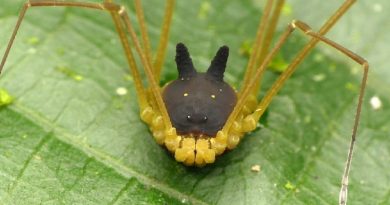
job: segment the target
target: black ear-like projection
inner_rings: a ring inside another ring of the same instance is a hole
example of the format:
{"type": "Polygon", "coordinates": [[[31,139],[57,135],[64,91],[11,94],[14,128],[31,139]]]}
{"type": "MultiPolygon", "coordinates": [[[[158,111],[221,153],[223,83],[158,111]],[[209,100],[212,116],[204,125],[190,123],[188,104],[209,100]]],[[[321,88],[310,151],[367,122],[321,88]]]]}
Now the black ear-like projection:
{"type": "Polygon", "coordinates": [[[191,77],[197,74],[197,72],[194,67],[193,63],[187,48],[183,43],[178,43],[176,47],[176,56],[175,60],[176,62],[179,75],[179,78],[186,78],[191,77]]]}
{"type": "Polygon", "coordinates": [[[221,130],[237,102],[237,95],[233,88],[223,80],[225,70],[230,49],[226,46],[222,46],[218,51],[206,73],[198,72],[194,69],[192,62],[186,47],[181,42],[177,46],[177,51],[176,60],[179,72],[179,78],[169,83],[163,90],[163,99],[169,115],[172,126],[176,128],[176,132],[180,135],[191,136],[196,138],[204,136],[215,137],[219,130],[221,130]]]}
{"type": "Polygon", "coordinates": [[[212,61],[210,66],[207,71],[207,75],[212,78],[219,81],[223,81],[224,74],[228,58],[229,54],[229,48],[226,46],[222,46],[218,51],[216,54],[216,55],[212,61]]]}

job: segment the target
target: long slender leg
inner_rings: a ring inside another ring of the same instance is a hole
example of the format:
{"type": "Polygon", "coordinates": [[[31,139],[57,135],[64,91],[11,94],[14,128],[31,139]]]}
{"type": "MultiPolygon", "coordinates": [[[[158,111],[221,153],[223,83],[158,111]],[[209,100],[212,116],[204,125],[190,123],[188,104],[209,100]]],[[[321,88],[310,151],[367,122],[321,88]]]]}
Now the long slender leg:
{"type": "Polygon", "coordinates": [[[157,82],[159,82],[160,77],[162,68],[166,54],[167,47],[171,23],[175,4],[175,0],[167,0],[167,4],[165,9],[165,13],[163,23],[162,29],[161,30],[160,39],[156,55],[154,62],[154,71],[157,82]]]}
{"type": "MultiPolygon", "coordinates": [[[[23,6],[11,37],[0,65],[0,74],[5,64],[21,24],[27,11],[30,7],[59,6],[77,7],[93,9],[102,10],[107,10],[114,9],[110,7],[108,9],[105,4],[91,3],[74,2],[58,1],[27,1],[23,6]]],[[[148,105],[144,88],[142,84],[141,79],[132,54],[129,44],[122,28],[116,26],[119,31],[119,35],[122,42],[131,71],[133,76],[139,103],[141,109],[147,107],[148,105]]],[[[111,1],[106,1],[107,5],[111,1]]],[[[117,22],[114,23],[118,24],[117,22]]]]}
{"type": "MultiPolygon", "coordinates": [[[[270,62],[271,60],[276,54],[280,49],[287,39],[295,29],[294,25],[293,24],[289,24],[287,28],[276,44],[275,46],[265,59],[262,65],[257,69],[255,74],[249,85],[245,86],[240,97],[238,99],[237,103],[229,117],[226,122],[222,130],[224,134],[228,133],[235,120],[236,120],[238,115],[242,110],[248,98],[255,88],[257,84],[257,80],[260,78],[266,67],[270,62]]],[[[246,128],[243,129],[247,130],[246,128]]],[[[244,125],[247,126],[249,125],[244,125]]]]}
{"type": "MultiPolygon", "coordinates": [[[[358,63],[362,65],[364,72],[361,84],[357,108],[355,115],[354,125],[352,133],[350,145],[341,184],[341,189],[339,195],[339,205],[345,205],[347,201],[348,185],[348,180],[356,137],[356,134],[360,118],[361,109],[367,78],[369,66],[367,61],[345,48],[331,41],[323,36],[337,21],[348,9],[354,2],[354,0],[350,0],[345,2],[325,24],[318,33],[312,32],[309,26],[301,22],[297,21],[290,24],[289,28],[293,28],[297,27],[313,38],[302,50],[289,66],[285,72],[280,76],[267,93],[255,110],[253,114],[246,117],[241,125],[243,125],[242,130],[243,132],[251,130],[255,128],[257,122],[268,106],[272,99],[281,88],[286,81],[292,74],[296,70],[298,65],[315,45],[318,41],[322,41],[340,51],[358,63]]],[[[262,66],[257,71],[253,79],[241,96],[241,97],[225,125],[222,131],[219,135],[226,136],[237,117],[251,91],[256,84],[257,80],[261,75],[262,71],[281,46],[290,33],[287,32],[280,40],[272,51],[265,59],[262,66]]]]}
{"type": "MultiPolygon", "coordinates": [[[[357,128],[360,120],[360,116],[363,99],[368,73],[369,65],[367,61],[361,57],[344,47],[340,45],[317,33],[313,32],[311,28],[306,24],[300,21],[296,21],[292,23],[307,35],[310,36],[327,44],[341,52],[362,66],[364,72],[363,73],[357,107],[351,139],[348,155],[342,179],[342,185],[339,197],[339,204],[346,204],[347,199],[348,183],[348,179],[352,158],[356,137],[357,128]]],[[[278,91],[291,74],[287,73],[283,73],[270,89],[262,100],[253,114],[248,116],[254,120],[258,121],[261,116],[262,115],[272,99],[272,98],[278,91]]]]}
{"type": "Polygon", "coordinates": [[[0,75],[5,64],[14,41],[21,24],[28,9],[28,8],[36,6],[66,6],[81,7],[85,8],[102,9],[101,7],[96,4],[88,3],[65,2],[57,2],[47,1],[35,2],[31,2],[28,0],[27,1],[23,6],[18,18],[17,23],[14,29],[11,37],[9,41],[5,52],[2,59],[0,66],[0,75]]]}
{"type": "MultiPolygon", "coordinates": [[[[267,56],[262,64],[256,71],[248,85],[244,87],[242,91],[239,99],[223,128],[223,134],[227,134],[234,121],[236,120],[238,115],[242,110],[248,98],[256,86],[258,81],[261,77],[266,67],[277,52],[280,48],[286,39],[290,34],[289,30],[291,29],[294,30],[294,25],[290,24],[286,32],[282,36],[271,52],[267,56]]],[[[296,69],[299,64],[313,48],[320,39],[313,38],[301,51],[284,72],[280,78],[288,78],[296,69]]],[[[346,0],[340,7],[327,21],[322,27],[318,33],[320,35],[324,35],[338,20],[352,5],[356,0],[346,0]]],[[[276,91],[280,89],[281,85],[280,86],[276,91]]]]}
{"type": "MultiPolygon", "coordinates": [[[[356,112],[349,150],[344,172],[342,178],[342,183],[339,198],[339,204],[342,205],[346,204],[347,200],[348,184],[348,178],[351,164],[356,137],[357,130],[360,119],[361,108],[366,84],[369,66],[368,62],[364,59],[351,51],[340,45],[324,37],[322,33],[326,33],[339,17],[351,6],[354,1],[347,1],[325,25],[318,33],[313,32],[307,24],[299,21],[295,21],[290,25],[294,28],[298,28],[303,31],[307,35],[313,38],[310,42],[294,60],[287,70],[281,75],[269,90],[258,106],[254,113],[245,119],[243,124],[248,125],[252,125],[252,129],[255,127],[253,122],[257,122],[268,106],[273,98],[283,85],[296,69],[298,65],[309,51],[319,40],[329,45],[338,50],[361,65],[363,69],[363,74],[356,112]]],[[[264,69],[264,64],[268,64],[268,58],[273,56],[275,52],[273,52],[266,58],[262,69],[264,69]]],[[[282,44],[279,44],[275,47],[277,48],[282,44]]],[[[255,84],[254,82],[250,84],[255,84]]]]}
{"type": "Polygon", "coordinates": [[[150,87],[158,108],[162,116],[162,117],[166,130],[172,131],[172,125],[167,111],[163,100],[161,95],[160,88],[153,74],[154,74],[152,68],[151,63],[147,61],[146,56],[143,52],[140,43],[136,34],[134,30],[128,15],[124,9],[124,8],[117,13],[119,14],[111,13],[114,15],[112,16],[119,15],[124,22],[127,30],[141,59],[142,64],[146,73],[150,87]]]}
{"type": "Polygon", "coordinates": [[[240,94],[242,94],[242,92],[249,83],[253,75],[256,64],[256,58],[259,54],[261,50],[261,48],[263,44],[263,36],[265,32],[268,22],[269,17],[271,13],[273,4],[275,2],[272,0],[268,0],[267,2],[257,30],[255,42],[253,46],[253,50],[250,56],[246,69],[246,73],[245,73],[243,82],[240,94]]]}
{"type": "MultiPolygon", "coordinates": [[[[159,83],[161,72],[165,57],[169,34],[173,13],[175,2],[175,0],[167,0],[166,8],[165,9],[165,13],[163,21],[159,43],[157,50],[156,56],[153,62],[153,69],[155,78],[159,83]]],[[[152,62],[150,43],[150,41],[148,37],[147,28],[144,17],[144,13],[142,7],[141,0],[135,0],[135,4],[138,21],[141,29],[141,33],[142,41],[144,48],[144,52],[146,53],[146,57],[149,62],[152,62]]]]}
{"type": "MultiPolygon", "coordinates": [[[[149,106],[149,104],[147,101],[146,93],[142,83],[141,77],[136,64],[135,61],[130,45],[123,27],[121,23],[120,22],[120,18],[119,18],[114,15],[112,15],[115,26],[117,30],[124,49],[125,51],[127,60],[133,77],[137,92],[141,112],[149,106]]],[[[107,0],[103,5],[105,9],[111,12],[112,13],[117,12],[120,7],[111,3],[111,0],[107,0]]]]}
{"type": "MultiPolygon", "coordinates": [[[[319,40],[335,48],[349,57],[358,63],[363,66],[364,73],[363,80],[361,84],[363,89],[360,94],[358,98],[362,97],[362,96],[366,82],[367,75],[368,71],[368,64],[366,60],[349,50],[319,34],[312,31],[312,29],[306,24],[300,21],[293,21],[293,25],[301,30],[307,35],[319,40]]],[[[264,111],[268,106],[273,96],[279,91],[283,84],[291,75],[290,73],[286,72],[280,76],[274,84],[269,90],[266,95],[262,100],[253,114],[254,114],[255,118],[256,119],[260,118],[264,111]]],[[[359,99],[359,107],[361,103],[359,99]]]]}
{"type": "MultiPolygon", "coordinates": [[[[249,83],[255,71],[255,68],[258,68],[264,60],[269,50],[272,40],[274,36],[276,27],[279,19],[282,8],[286,0],[277,0],[275,4],[272,0],[269,0],[266,5],[264,11],[263,15],[259,24],[256,38],[255,42],[253,46],[253,51],[251,54],[247,67],[243,82],[242,87],[241,93],[249,83]]],[[[261,83],[261,76],[256,85],[257,89],[253,90],[253,96],[258,92],[259,86],[261,83]]]]}
{"type": "Polygon", "coordinates": [[[274,10],[270,19],[268,25],[266,33],[264,37],[263,44],[257,57],[256,58],[256,67],[260,66],[267,54],[272,41],[273,36],[274,38],[275,31],[280,15],[280,14],[285,2],[285,0],[278,0],[276,3],[274,10]]]}
{"type": "Polygon", "coordinates": [[[141,32],[142,42],[144,48],[144,52],[148,61],[151,62],[151,51],[150,40],[149,40],[147,27],[145,21],[144,14],[141,2],[141,0],[135,0],[134,4],[135,2],[136,13],[138,20],[141,32]]]}
{"type": "MultiPolygon", "coordinates": [[[[266,34],[265,34],[262,46],[261,47],[257,57],[256,58],[255,67],[259,67],[264,60],[266,56],[269,51],[269,48],[271,44],[273,38],[275,34],[275,30],[279,19],[282,8],[285,2],[284,0],[280,0],[276,3],[274,11],[270,19],[269,25],[267,28],[266,34]]],[[[261,76],[259,80],[255,90],[254,89],[253,93],[255,96],[260,88],[260,87],[262,76],[261,76]]],[[[264,75],[264,72],[261,74],[264,75]]]]}

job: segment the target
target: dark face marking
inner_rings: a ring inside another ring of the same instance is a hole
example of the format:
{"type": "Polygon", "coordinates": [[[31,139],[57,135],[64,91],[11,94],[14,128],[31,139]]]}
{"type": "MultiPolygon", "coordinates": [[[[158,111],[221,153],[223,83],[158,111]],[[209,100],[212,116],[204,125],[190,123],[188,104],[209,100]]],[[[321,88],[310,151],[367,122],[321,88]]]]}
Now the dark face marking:
{"type": "Polygon", "coordinates": [[[190,134],[199,135],[215,136],[218,131],[222,129],[227,119],[235,106],[237,98],[235,91],[228,84],[223,81],[223,75],[226,65],[228,54],[228,48],[225,46],[220,48],[210,67],[206,73],[197,73],[193,66],[187,50],[183,44],[178,44],[176,60],[179,72],[179,79],[173,81],[164,88],[163,97],[165,103],[172,123],[179,134],[184,135],[190,134]],[[188,66],[183,68],[182,65],[188,66]],[[184,50],[185,54],[182,53],[184,50]],[[179,62],[184,61],[185,63],[179,62]]]}

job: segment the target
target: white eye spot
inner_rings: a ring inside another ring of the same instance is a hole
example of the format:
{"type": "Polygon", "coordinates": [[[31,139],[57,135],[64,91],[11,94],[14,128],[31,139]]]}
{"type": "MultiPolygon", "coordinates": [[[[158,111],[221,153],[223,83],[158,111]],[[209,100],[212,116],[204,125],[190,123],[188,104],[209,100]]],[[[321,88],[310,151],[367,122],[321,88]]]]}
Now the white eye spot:
{"type": "Polygon", "coordinates": [[[191,116],[189,114],[187,117],[187,120],[190,120],[191,118],[191,116]]]}
{"type": "Polygon", "coordinates": [[[373,96],[370,100],[371,107],[375,110],[377,110],[381,108],[382,106],[382,102],[378,96],[373,96]]]}
{"type": "Polygon", "coordinates": [[[208,117],[206,116],[204,116],[203,120],[206,121],[208,120],[208,117]]]}
{"type": "Polygon", "coordinates": [[[184,93],[183,96],[186,97],[188,96],[188,93],[184,93]]]}
{"type": "Polygon", "coordinates": [[[222,92],[224,90],[220,89],[219,88],[219,92],[222,92]]]}
{"type": "Polygon", "coordinates": [[[184,78],[181,78],[182,81],[184,81],[184,78]]]}
{"type": "Polygon", "coordinates": [[[128,90],[124,87],[118,87],[116,90],[117,95],[122,96],[127,94],[128,90]]]}
{"type": "Polygon", "coordinates": [[[211,95],[211,98],[215,99],[217,97],[215,95],[211,95]]]}

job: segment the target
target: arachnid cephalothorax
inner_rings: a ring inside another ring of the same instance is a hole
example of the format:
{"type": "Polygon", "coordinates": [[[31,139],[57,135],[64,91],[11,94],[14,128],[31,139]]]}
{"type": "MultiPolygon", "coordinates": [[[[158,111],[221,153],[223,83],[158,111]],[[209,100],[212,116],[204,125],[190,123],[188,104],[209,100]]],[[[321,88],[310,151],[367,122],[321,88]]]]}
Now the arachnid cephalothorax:
{"type": "Polygon", "coordinates": [[[217,53],[206,73],[198,73],[193,64],[188,51],[184,44],[178,43],[176,51],[176,62],[179,73],[179,77],[162,88],[159,87],[160,76],[165,56],[174,6],[174,0],[167,0],[159,44],[155,59],[152,58],[150,43],[140,0],[135,0],[135,6],[142,39],[142,44],[135,31],[125,8],[112,2],[112,0],[106,0],[102,3],[90,3],[66,1],[44,0],[27,1],[23,7],[0,65],[0,74],[4,66],[19,28],[28,9],[34,7],[57,6],[86,8],[110,12],[121,41],[134,82],[141,118],[150,128],[155,139],[159,144],[163,145],[174,154],[176,160],[190,166],[202,166],[214,162],[217,156],[221,154],[226,150],[235,148],[243,136],[256,128],[257,123],[274,97],[298,67],[298,66],[318,42],[325,43],[362,66],[364,73],[361,84],[357,108],[348,156],[342,179],[342,183],[339,198],[340,204],[346,204],[347,195],[348,179],[357,129],[359,121],[369,65],[363,58],[337,43],[324,36],[339,19],[353,4],[355,0],[346,0],[339,8],[325,23],[318,32],[314,32],[308,25],[301,21],[295,20],[290,23],[271,49],[271,44],[279,16],[285,0],[267,0],[252,49],[240,90],[236,91],[223,81],[229,50],[226,46],[221,47],[217,53]],[[263,98],[258,101],[257,96],[263,75],[270,62],[274,58],[288,38],[295,30],[301,30],[310,40],[300,51],[265,94],[263,98]],[[133,53],[132,46],[136,50],[147,78],[147,83],[143,82],[133,53]],[[130,47],[129,37],[132,43],[130,47]]]}
{"type": "MultiPolygon", "coordinates": [[[[163,98],[172,124],[178,135],[174,141],[168,147],[175,155],[176,160],[184,162],[187,165],[201,165],[214,162],[216,153],[219,154],[224,150],[216,147],[227,147],[226,141],[220,142],[216,141],[216,135],[223,127],[227,119],[235,106],[237,97],[235,91],[223,79],[229,52],[228,46],[221,47],[217,53],[206,73],[198,73],[193,64],[188,51],[184,44],[178,43],[176,50],[176,61],[179,74],[178,79],[173,81],[166,86],[163,91],[163,98]]],[[[228,145],[232,148],[237,144],[228,145]]],[[[160,141],[161,144],[167,143],[160,141]]]]}
{"type": "Polygon", "coordinates": [[[166,86],[163,91],[163,98],[169,114],[172,124],[176,129],[177,133],[183,136],[193,136],[200,139],[214,137],[223,127],[236,102],[236,93],[230,85],[223,81],[223,78],[229,51],[227,46],[221,47],[211,64],[206,73],[198,73],[194,67],[186,47],[182,44],[177,44],[177,50],[176,61],[179,74],[178,79],[173,81],[166,86]]]}

